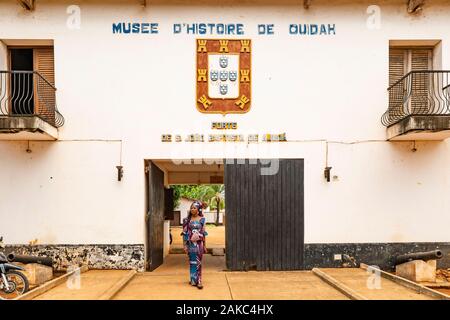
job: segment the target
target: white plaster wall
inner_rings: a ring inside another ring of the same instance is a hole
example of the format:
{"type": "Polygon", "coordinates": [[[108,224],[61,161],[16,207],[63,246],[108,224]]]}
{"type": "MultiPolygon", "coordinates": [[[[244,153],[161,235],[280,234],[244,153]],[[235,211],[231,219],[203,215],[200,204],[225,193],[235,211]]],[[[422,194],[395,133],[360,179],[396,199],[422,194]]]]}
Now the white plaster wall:
{"type": "Polygon", "coordinates": [[[166,220],[164,222],[164,240],[163,255],[165,258],[168,254],[169,256],[170,248],[170,221],[166,220]]]}
{"type": "MultiPolygon", "coordinates": [[[[215,211],[206,211],[208,212],[204,212],[204,216],[206,220],[206,223],[214,223],[216,222],[216,218],[217,212],[215,211]]],[[[222,223],[223,221],[224,212],[222,211],[220,212],[219,213],[219,223],[222,223]]]]}
{"type": "MultiPolygon", "coordinates": [[[[127,192],[128,183],[138,185],[143,178],[129,169],[127,179],[121,182],[117,181],[115,166],[119,164],[120,142],[107,142],[63,141],[61,142],[30,142],[31,153],[25,152],[28,146],[27,142],[0,142],[0,149],[2,168],[0,175],[2,199],[0,209],[3,223],[0,224],[0,234],[4,235],[6,243],[25,243],[38,238],[39,243],[52,244],[64,243],[68,244],[91,243],[99,244],[108,243],[143,243],[136,235],[143,226],[128,204],[134,202],[145,202],[141,197],[137,198],[131,192],[127,192]]],[[[144,214],[141,210],[141,216],[144,220],[144,214]]],[[[142,182],[140,188],[145,188],[142,182]]]]}
{"type": "MultiPolygon", "coordinates": [[[[180,211],[180,221],[181,225],[183,223],[183,219],[187,217],[192,203],[192,200],[188,200],[184,198],[182,198],[181,197],[179,206],[175,209],[180,211]]],[[[204,211],[203,213],[206,219],[207,224],[208,223],[215,223],[216,213],[215,211],[204,211]]],[[[219,222],[221,223],[223,219],[223,214],[225,213],[221,211],[219,217],[219,222]]]]}
{"type": "Polygon", "coordinates": [[[7,47],[1,40],[0,43],[0,70],[7,70],[8,66],[7,61],[7,47]]]}
{"type": "Polygon", "coordinates": [[[180,211],[180,221],[181,225],[183,223],[183,219],[186,218],[190,209],[190,207],[192,203],[192,201],[184,198],[181,198],[178,207],[175,209],[180,211]]]}
{"type": "Polygon", "coordinates": [[[305,158],[305,242],[450,241],[448,229],[450,222],[450,145],[448,141],[419,143],[414,154],[408,142],[385,142],[385,129],[379,121],[387,106],[388,66],[388,43],[390,39],[441,39],[442,69],[450,69],[449,5],[442,1],[428,2],[420,16],[408,16],[403,1],[380,1],[382,22],[379,31],[366,28],[368,2],[339,1],[333,4],[318,0],[306,12],[299,2],[255,6],[258,2],[202,2],[190,6],[186,3],[171,5],[150,2],[145,9],[133,3],[81,1],[81,30],[71,30],[66,27],[68,1],[38,1],[36,12],[26,13],[13,1],[0,2],[0,39],[54,39],[57,95],[59,109],[66,118],[66,124],[60,128],[60,142],[32,142],[33,154],[25,153],[26,142],[0,142],[0,213],[2,221],[0,232],[8,243],[25,243],[37,237],[41,243],[145,243],[145,195],[143,159],[204,157],[218,158],[235,156],[305,158]],[[172,24],[176,22],[217,22],[245,24],[245,38],[252,38],[252,109],[246,115],[202,115],[195,109],[195,38],[219,36],[172,35],[172,24]],[[208,133],[212,121],[237,121],[240,133],[286,132],[290,142],[272,145],[161,143],[161,133],[208,133]],[[290,36],[287,31],[289,23],[336,23],[337,36],[319,37],[290,36]],[[159,22],[159,35],[112,35],[111,23],[120,22],[159,22]],[[338,179],[329,183],[323,180],[326,140],[340,143],[328,143],[329,164],[338,179]],[[275,23],[277,35],[260,37],[256,31],[257,23],[275,23]],[[123,181],[118,182],[116,168],[120,160],[120,140],[122,144],[123,181]]]}

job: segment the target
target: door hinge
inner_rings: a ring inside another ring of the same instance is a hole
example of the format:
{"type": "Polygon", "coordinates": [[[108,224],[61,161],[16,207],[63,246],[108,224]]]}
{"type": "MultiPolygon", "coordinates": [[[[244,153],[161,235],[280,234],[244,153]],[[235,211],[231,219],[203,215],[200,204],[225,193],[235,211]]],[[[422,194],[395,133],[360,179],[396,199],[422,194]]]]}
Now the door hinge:
{"type": "Polygon", "coordinates": [[[145,166],[145,173],[148,173],[150,168],[148,167],[150,166],[145,166]]]}

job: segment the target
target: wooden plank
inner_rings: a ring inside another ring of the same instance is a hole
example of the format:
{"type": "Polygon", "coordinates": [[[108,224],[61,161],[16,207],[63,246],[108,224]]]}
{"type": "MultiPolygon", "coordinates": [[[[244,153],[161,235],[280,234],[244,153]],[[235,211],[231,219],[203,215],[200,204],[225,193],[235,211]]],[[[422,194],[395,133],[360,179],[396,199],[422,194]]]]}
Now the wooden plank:
{"type": "Polygon", "coordinates": [[[295,224],[296,228],[294,230],[294,253],[295,257],[294,262],[296,269],[304,269],[303,261],[304,249],[304,212],[303,197],[304,193],[303,184],[303,168],[304,164],[303,160],[296,161],[295,170],[295,176],[297,177],[294,182],[294,187],[295,201],[297,209],[294,219],[295,224]]]}
{"type": "Polygon", "coordinates": [[[234,268],[233,259],[234,261],[234,242],[233,238],[234,234],[234,217],[235,213],[234,198],[234,184],[232,183],[234,179],[234,167],[227,162],[231,159],[225,159],[224,164],[225,196],[226,194],[225,200],[227,212],[226,217],[226,227],[225,229],[226,237],[225,241],[226,245],[226,264],[228,269],[233,270],[234,268]]]}
{"type": "Polygon", "coordinates": [[[301,163],[300,171],[302,177],[297,180],[299,182],[300,186],[299,191],[300,195],[300,199],[301,207],[300,205],[301,210],[300,215],[299,232],[301,232],[299,246],[300,244],[301,252],[301,262],[300,262],[302,267],[304,266],[305,246],[305,166],[305,162],[302,158],[301,163]]]}
{"type": "Polygon", "coordinates": [[[255,182],[260,186],[255,190],[259,190],[260,198],[256,204],[258,212],[259,217],[257,217],[258,221],[257,222],[258,241],[259,245],[255,247],[257,247],[257,255],[258,253],[257,262],[257,270],[265,270],[265,267],[266,237],[264,237],[263,230],[265,219],[265,214],[263,210],[267,205],[266,200],[266,187],[260,174],[260,166],[255,164],[256,172],[255,182]]]}
{"type": "Polygon", "coordinates": [[[230,180],[230,184],[232,188],[232,197],[231,201],[232,205],[232,209],[230,218],[231,226],[231,236],[230,238],[232,243],[231,248],[231,269],[236,271],[237,267],[237,243],[236,238],[237,228],[236,221],[238,213],[238,197],[234,195],[239,192],[237,191],[238,185],[234,182],[238,180],[237,169],[234,164],[229,164],[229,168],[231,172],[230,180]]]}
{"type": "MultiPolygon", "coordinates": [[[[260,208],[260,209],[263,214],[263,220],[262,227],[260,231],[262,233],[264,240],[264,250],[263,254],[264,258],[264,262],[262,270],[271,270],[270,258],[271,260],[270,254],[273,249],[273,240],[270,240],[266,230],[266,226],[269,214],[271,210],[271,203],[273,202],[270,196],[272,191],[271,186],[268,182],[268,176],[262,175],[260,172],[259,176],[260,176],[261,183],[264,187],[265,191],[264,196],[265,202],[265,206],[260,208]]],[[[259,165],[258,167],[261,173],[262,167],[263,166],[259,165]]]]}
{"type": "MultiPolygon", "coordinates": [[[[257,250],[259,246],[255,246],[254,243],[259,243],[258,234],[260,220],[258,215],[257,204],[260,200],[258,196],[259,192],[251,192],[251,198],[250,203],[252,204],[250,209],[251,211],[251,220],[255,227],[250,227],[251,237],[251,242],[253,245],[251,246],[252,252],[252,263],[256,266],[258,265],[257,256],[257,250]]],[[[251,190],[258,190],[257,176],[258,174],[257,165],[253,164],[251,167],[251,187],[250,185],[251,190]]]]}
{"type": "Polygon", "coordinates": [[[289,226],[286,231],[284,244],[286,255],[284,262],[286,270],[293,270],[294,266],[291,259],[294,254],[292,247],[292,239],[294,235],[293,220],[293,216],[295,215],[296,209],[295,197],[291,185],[296,178],[293,174],[293,166],[295,162],[291,160],[288,160],[284,168],[283,173],[283,178],[286,182],[285,185],[285,189],[283,193],[284,198],[282,202],[285,202],[285,208],[282,212],[284,218],[283,220],[286,226],[289,226]]]}
{"type": "MultiPolygon", "coordinates": [[[[226,233],[227,265],[231,270],[247,270],[256,265],[257,270],[298,270],[303,268],[303,236],[304,232],[303,215],[303,180],[303,159],[269,159],[279,161],[279,171],[272,175],[261,175],[262,166],[259,158],[257,164],[251,163],[249,159],[240,159],[233,164],[229,162],[225,168],[226,207],[228,212],[226,233]],[[298,175],[292,172],[298,170],[298,175]]],[[[264,162],[264,169],[268,166],[264,162]]]]}
{"type": "Polygon", "coordinates": [[[130,270],[123,278],[119,279],[116,283],[100,296],[97,300],[111,300],[128,282],[137,274],[137,270],[130,270]]]}
{"type": "MultiPolygon", "coordinates": [[[[300,256],[303,252],[303,248],[299,244],[300,235],[302,232],[302,230],[298,230],[300,218],[301,218],[301,214],[303,209],[300,207],[296,210],[292,216],[292,223],[297,227],[293,229],[292,241],[293,241],[292,247],[293,255],[292,263],[294,268],[303,268],[303,265],[300,266],[300,256]]],[[[296,205],[295,206],[300,206],[300,194],[301,190],[299,188],[299,183],[301,176],[299,170],[300,165],[300,161],[294,163],[294,169],[292,173],[296,178],[292,182],[293,200],[296,205]]]]}
{"type": "Polygon", "coordinates": [[[288,188],[290,194],[290,198],[288,198],[289,206],[288,220],[289,224],[293,226],[288,231],[288,246],[289,258],[288,262],[291,270],[299,269],[295,263],[295,256],[299,254],[294,250],[294,245],[296,234],[301,231],[297,229],[298,227],[295,222],[295,218],[300,211],[299,205],[297,201],[295,186],[294,184],[298,177],[295,172],[298,160],[290,161],[287,172],[287,176],[289,177],[288,188]]]}
{"type": "Polygon", "coordinates": [[[250,165],[248,161],[249,160],[245,160],[244,169],[244,181],[242,187],[242,192],[244,205],[244,209],[242,213],[242,226],[243,230],[242,231],[241,238],[243,242],[244,267],[247,271],[252,262],[251,261],[249,252],[250,246],[249,242],[250,238],[249,228],[250,224],[249,210],[251,206],[251,203],[249,197],[251,193],[251,190],[249,190],[249,181],[250,173],[249,175],[250,165]]]}
{"type": "Polygon", "coordinates": [[[149,270],[152,271],[158,267],[163,263],[164,232],[164,174],[155,164],[150,161],[148,174],[149,178],[149,189],[148,191],[149,195],[148,199],[149,203],[149,218],[147,223],[148,227],[147,244],[148,249],[147,250],[148,254],[149,270]]]}
{"type": "Polygon", "coordinates": [[[78,268],[59,277],[45,283],[45,284],[41,285],[19,297],[18,297],[13,300],[31,300],[57,286],[65,282],[71,276],[78,272],[83,273],[89,270],[88,266],[83,266],[79,268],[78,268]]]}
{"type": "Polygon", "coordinates": [[[295,180],[298,184],[298,188],[296,192],[299,197],[298,202],[300,210],[298,217],[299,221],[296,225],[299,235],[298,243],[299,247],[299,255],[300,259],[299,260],[298,267],[304,269],[304,254],[305,250],[304,245],[304,233],[305,235],[304,226],[304,218],[305,214],[304,207],[304,191],[305,193],[304,184],[304,160],[302,159],[298,163],[300,176],[295,180]]]}
{"type": "Polygon", "coordinates": [[[247,267],[246,247],[246,242],[248,238],[246,234],[246,226],[245,222],[246,222],[247,211],[248,205],[247,207],[248,202],[246,197],[247,189],[247,176],[248,166],[245,159],[244,160],[240,160],[245,162],[239,165],[241,169],[242,174],[240,175],[242,178],[240,185],[240,211],[238,224],[239,228],[239,232],[238,237],[240,246],[239,244],[238,248],[240,253],[240,268],[247,271],[247,267]]]}
{"type": "Polygon", "coordinates": [[[314,274],[333,287],[348,297],[353,300],[369,300],[369,299],[362,295],[358,293],[354,290],[344,284],[321,270],[317,268],[313,268],[312,271],[314,274]]]}
{"type": "Polygon", "coordinates": [[[285,176],[285,172],[286,166],[289,160],[284,160],[278,159],[278,166],[277,179],[280,187],[277,191],[277,199],[278,222],[281,223],[281,227],[278,232],[280,233],[279,248],[279,254],[278,258],[279,262],[279,270],[287,270],[287,255],[288,255],[286,243],[287,235],[288,231],[291,227],[291,224],[286,222],[286,208],[288,204],[287,201],[290,195],[287,192],[286,184],[288,182],[285,176]]]}
{"type": "Polygon", "coordinates": [[[265,175],[265,182],[268,186],[269,193],[268,196],[270,208],[269,211],[266,211],[266,219],[265,223],[266,227],[265,231],[268,239],[269,244],[268,257],[269,267],[268,265],[269,270],[277,270],[274,257],[277,253],[278,242],[276,236],[273,232],[269,232],[267,226],[272,225],[278,221],[280,221],[276,219],[276,215],[273,214],[277,209],[275,201],[276,200],[275,193],[278,186],[276,179],[273,179],[273,176],[265,175]]]}
{"type": "Polygon", "coordinates": [[[242,198],[241,190],[242,176],[242,170],[239,163],[240,159],[236,159],[236,169],[235,174],[236,184],[235,197],[236,195],[235,210],[235,218],[234,223],[235,229],[235,233],[233,238],[235,242],[235,265],[237,270],[242,270],[242,260],[241,251],[242,243],[240,242],[241,228],[241,224],[240,222],[241,218],[242,204],[241,206],[242,198]]]}
{"type": "Polygon", "coordinates": [[[368,265],[361,262],[360,268],[367,270],[372,270],[380,273],[381,276],[385,278],[417,292],[423,294],[436,298],[444,300],[450,300],[450,296],[446,294],[437,291],[426,287],[422,285],[406,279],[389,273],[374,267],[368,265]]]}
{"type": "Polygon", "coordinates": [[[224,167],[224,174],[225,196],[225,207],[227,211],[225,218],[225,257],[226,269],[230,269],[231,245],[230,237],[232,235],[230,231],[231,229],[231,223],[230,219],[232,212],[232,205],[228,198],[229,193],[231,196],[231,184],[229,183],[230,177],[230,168],[227,164],[227,159],[223,159],[224,167]]]}
{"type": "MultiPolygon", "coordinates": [[[[272,161],[278,161],[278,170],[275,174],[276,179],[278,187],[274,190],[274,194],[276,198],[276,202],[274,204],[274,212],[276,212],[276,220],[273,222],[276,224],[280,224],[276,231],[278,237],[276,254],[274,258],[275,260],[276,270],[283,270],[283,264],[285,252],[284,249],[284,241],[286,230],[284,229],[290,227],[283,224],[284,223],[283,216],[283,212],[281,204],[283,203],[283,195],[286,195],[283,178],[283,174],[282,170],[288,160],[274,159],[272,161]]],[[[273,166],[273,162],[271,165],[273,166]]]]}

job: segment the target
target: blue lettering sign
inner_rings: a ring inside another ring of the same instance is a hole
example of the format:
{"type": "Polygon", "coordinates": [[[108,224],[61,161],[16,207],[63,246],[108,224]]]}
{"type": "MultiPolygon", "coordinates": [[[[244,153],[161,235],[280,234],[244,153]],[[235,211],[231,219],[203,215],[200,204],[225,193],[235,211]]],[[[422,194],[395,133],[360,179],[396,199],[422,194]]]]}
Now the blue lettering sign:
{"type": "Polygon", "coordinates": [[[121,22],[123,23],[112,23],[112,30],[113,34],[119,33],[120,34],[131,34],[129,33],[138,34],[140,33],[145,34],[156,34],[159,32],[158,29],[158,23],[133,23],[127,22],[129,23],[125,23],[121,22]]]}
{"type": "Polygon", "coordinates": [[[202,35],[206,34],[227,35],[244,35],[244,24],[240,24],[208,23],[177,23],[173,25],[173,33],[176,34],[184,33],[189,35],[190,34],[198,34],[202,35]]]}
{"type": "Polygon", "coordinates": [[[258,34],[261,35],[273,35],[274,33],[274,24],[259,24],[258,27],[258,34]]]}
{"type": "Polygon", "coordinates": [[[149,23],[142,23],[142,33],[147,34],[149,33],[149,29],[150,25],[149,23]]]}
{"type": "Polygon", "coordinates": [[[298,25],[294,24],[290,24],[289,29],[289,33],[292,34],[297,34],[298,32],[298,25]]]}
{"type": "Polygon", "coordinates": [[[159,24],[157,23],[151,23],[151,34],[158,34],[159,32],[158,28],[159,24]]]}
{"type": "Polygon", "coordinates": [[[122,25],[123,33],[127,34],[131,32],[131,23],[126,23],[128,24],[123,23],[122,25]]]}
{"type": "Polygon", "coordinates": [[[335,35],[336,33],[335,28],[335,24],[330,24],[326,25],[324,24],[317,25],[319,24],[290,24],[289,27],[289,34],[294,35],[335,35]]]}
{"type": "Polygon", "coordinates": [[[237,34],[240,35],[244,35],[243,24],[237,24],[237,34]]]}
{"type": "Polygon", "coordinates": [[[140,31],[140,24],[138,23],[133,23],[132,26],[132,33],[139,33],[140,31]]]}
{"type": "Polygon", "coordinates": [[[203,23],[199,25],[199,34],[206,34],[207,30],[207,28],[206,24],[203,23]]]}
{"type": "Polygon", "coordinates": [[[122,31],[122,24],[120,23],[114,23],[113,22],[112,27],[113,34],[117,33],[121,33],[122,31]]]}
{"type": "Polygon", "coordinates": [[[331,34],[332,31],[334,36],[336,34],[335,29],[335,24],[332,25],[328,24],[328,34],[331,34]]]}

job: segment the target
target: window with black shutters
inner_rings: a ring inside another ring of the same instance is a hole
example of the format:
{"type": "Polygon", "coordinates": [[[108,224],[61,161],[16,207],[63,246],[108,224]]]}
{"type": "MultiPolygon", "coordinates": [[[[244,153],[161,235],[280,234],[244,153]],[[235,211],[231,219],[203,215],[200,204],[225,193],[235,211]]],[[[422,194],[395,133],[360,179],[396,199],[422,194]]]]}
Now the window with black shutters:
{"type": "Polygon", "coordinates": [[[55,90],[51,87],[55,85],[54,58],[54,50],[52,46],[32,47],[9,47],[10,65],[10,70],[18,73],[12,73],[11,78],[11,114],[37,114],[51,123],[55,123],[55,108],[56,104],[55,97],[55,90]],[[34,71],[39,74],[23,73],[24,70],[30,72],[34,71]]]}
{"type": "Polygon", "coordinates": [[[391,90],[394,94],[390,94],[389,98],[390,106],[390,110],[394,115],[402,112],[391,107],[403,108],[402,102],[406,96],[411,95],[410,101],[412,113],[425,113],[429,106],[429,101],[428,97],[430,85],[430,73],[413,73],[410,77],[402,78],[412,71],[424,71],[433,69],[433,47],[413,47],[409,48],[395,47],[390,47],[389,52],[389,86],[396,85],[398,90],[391,90]]]}

